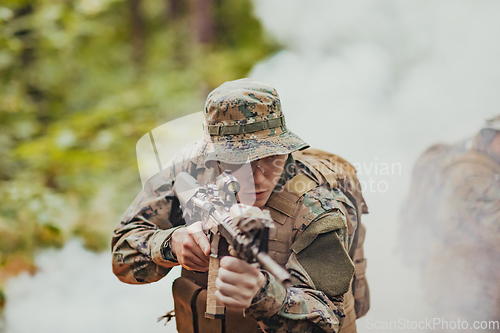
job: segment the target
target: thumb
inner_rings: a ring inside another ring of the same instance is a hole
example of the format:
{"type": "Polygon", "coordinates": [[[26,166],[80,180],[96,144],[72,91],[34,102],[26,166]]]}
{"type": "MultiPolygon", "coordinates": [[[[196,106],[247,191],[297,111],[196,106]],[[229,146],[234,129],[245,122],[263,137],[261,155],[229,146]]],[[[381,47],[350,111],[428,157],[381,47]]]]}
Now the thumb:
{"type": "Polygon", "coordinates": [[[210,243],[207,236],[202,229],[202,223],[200,222],[196,222],[188,228],[191,235],[194,240],[199,246],[202,250],[205,255],[208,256],[210,255],[210,243]]]}

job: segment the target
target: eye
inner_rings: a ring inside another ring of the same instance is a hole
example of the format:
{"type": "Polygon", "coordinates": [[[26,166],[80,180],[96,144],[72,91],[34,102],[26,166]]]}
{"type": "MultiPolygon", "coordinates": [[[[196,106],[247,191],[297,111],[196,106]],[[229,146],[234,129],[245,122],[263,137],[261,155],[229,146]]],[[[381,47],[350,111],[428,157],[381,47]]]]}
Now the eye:
{"type": "Polygon", "coordinates": [[[278,155],[271,155],[273,156],[269,156],[263,159],[264,162],[268,162],[272,161],[276,159],[278,155]]]}

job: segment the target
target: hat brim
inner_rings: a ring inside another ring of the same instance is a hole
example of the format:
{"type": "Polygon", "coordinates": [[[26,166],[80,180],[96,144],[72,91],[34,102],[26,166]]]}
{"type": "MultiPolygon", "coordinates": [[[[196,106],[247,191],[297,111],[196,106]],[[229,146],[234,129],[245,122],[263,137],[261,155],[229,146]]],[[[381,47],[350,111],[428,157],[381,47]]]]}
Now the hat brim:
{"type": "Polygon", "coordinates": [[[288,131],[276,136],[264,138],[254,138],[250,139],[221,141],[215,142],[210,140],[206,135],[199,143],[197,164],[201,165],[211,161],[219,161],[231,164],[242,164],[274,155],[279,155],[288,154],[298,150],[307,149],[309,145],[292,132],[288,131]]]}

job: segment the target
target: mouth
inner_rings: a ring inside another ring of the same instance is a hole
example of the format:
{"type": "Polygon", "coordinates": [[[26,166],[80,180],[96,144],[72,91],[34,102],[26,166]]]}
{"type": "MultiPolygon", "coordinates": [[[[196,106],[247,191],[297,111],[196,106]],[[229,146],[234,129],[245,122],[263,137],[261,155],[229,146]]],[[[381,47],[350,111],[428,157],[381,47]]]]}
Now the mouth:
{"type": "Polygon", "coordinates": [[[267,191],[268,190],[264,190],[260,191],[256,191],[249,194],[254,195],[256,199],[260,199],[264,197],[266,195],[267,191]]]}

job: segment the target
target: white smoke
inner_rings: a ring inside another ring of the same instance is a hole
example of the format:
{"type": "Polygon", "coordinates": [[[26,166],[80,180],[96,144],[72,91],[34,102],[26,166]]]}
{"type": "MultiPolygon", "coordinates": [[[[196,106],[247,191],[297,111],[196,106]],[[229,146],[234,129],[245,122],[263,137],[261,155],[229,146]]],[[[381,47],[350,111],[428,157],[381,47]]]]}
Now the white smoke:
{"type": "MultiPolygon", "coordinates": [[[[500,113],[500,19],[500,2],[492,0],[366,0],[344,1],[255,0],[256,12],[269,32],[285,46],[284,50],[256,66],[250,76],[274,85],[280,94],[289,127],[314,147],[337,153],[357,165],[361,180],[367,186],[366,197],[371,213],[363,219],[367,226],[366,254],[369,261],[367,274],[372,294],[372,307],[366,318],[358,321],[358,331],[383,332],[387,330],[368,329],[368,321],[432,318],[425,305],[417,271],[404,266],[397,254],[396,245],[400,204],[407,193],[412,166],[418,155],[435,142],[453,142],[474,134],[484,119],[500,113]]],[[[110,254],[97,255],[86,252],[77,243],[70,243],[60,252],[46,251],[36,258],[41,271],[34,276],[23,275],[10,281],[6,289],[8,300],[5,312],[6,332],[135,332],[175,332],[174,323],[165,328],[155,319],[171,308],[171,281],[177,272],[157,283],[141,286],[132,286],[121,283],[111,273],[110,254]]]]}
{"type": "Polygon", "coordinates": [[[275,86],[281,96],[288,127],[314,147],[339,154],[357,166],[371,213],[363,218],[368,230],[365,251],[368,261],[367,275],[372,294],[371,309],[367,317],[357,321],[359,332],[386,332],[381,327],[385,322],[402,320],[419,321],[433,318],[421,291],[420,272],[405,266],[398,254],[399,213],[403,199],[408,192],[412,166],[418,156],[432,144],[440,142],[451,143],[472,136],[485,120],[500,113],[500,8],[500,2],[481,0],[446,1],[442,0],[367,0],[341,1],[255,0],[256,12],[269,32],[285,45],[285,50],[256,66],[250,76],[275,86]]]}
{"type": "Polygon", "coordinates": [[[150,285],[128,285],[120,282],[111,272],[111,257],[110,253],[96,254],[85,251],[79,242],[71,241],[60,251],[52,250],[44,251],[38,254],[35,261],[40,270],[33,276],[24,274],[9,281],[6,290],[8,300],[5,312],[5,333],[27,333],[32,332],[49,333],[66,333],[93,332],[98,333],[121,332],[163,332],[168,331],[175,332],[175,322],[169,322],[165,328],[162,322],[158,324],[157,319],[174,308],[171,296],[171,284],[174,277],[179,275],[179,270],[175,269],[168,277],[150,285]]]}
{"type": "MultiPolygon", "coordinates": [[[[497,18],[500,11],[500,3],[491,1],[358,1],[283,1],[256,1],[256,11],[269,31],[288,46],[286,50],[255,67],[252,76],[269,82],[277,86],[290,119],[290,123],[297,132],[299,126],[328,131],[334,126],[341,127],[340,134],[351,136],[352,130],[372,128],[368,148],[377,147],[390,139],[407,138],[413,148],[423,148],[438,139],[452,141],[472,133],[485,118],[497,114],[500,103],[500,67],[497,60],[500,53],[500,22],[497,18]]],[[[316,140],[319,145],[324,140],[319,136],[316,140]]],[[[359,140],[368,137],[359,135],[359,140]]]]}

